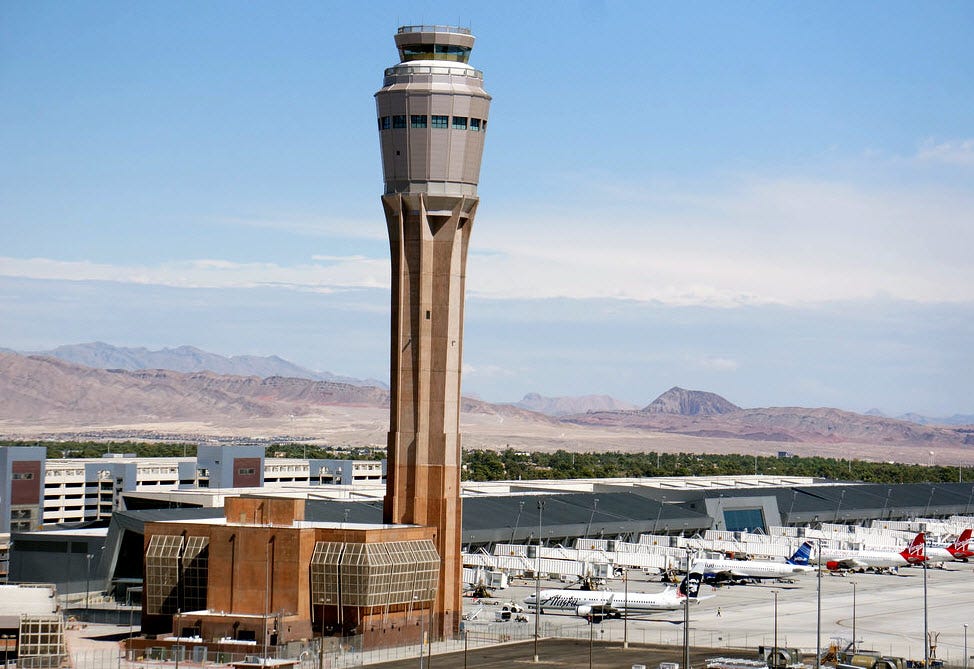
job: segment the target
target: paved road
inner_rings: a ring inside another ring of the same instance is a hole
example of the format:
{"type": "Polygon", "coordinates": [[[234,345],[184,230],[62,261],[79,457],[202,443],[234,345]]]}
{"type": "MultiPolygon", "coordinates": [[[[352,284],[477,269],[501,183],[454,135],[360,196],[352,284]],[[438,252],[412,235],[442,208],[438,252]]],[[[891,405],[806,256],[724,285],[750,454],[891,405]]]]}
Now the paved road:
{"type": "MultiPolygon", "coordinates": [[[[532,667],[591,667],[595,669],[629,669],[635,665],[645,665],[647,669],[656,669],[660,662],[677,662],[682,664],[682,648],[651,646],[632,646],[625,650],[620,644],[597,642],[591,643],[581,640],[550,639],[539,642],[539,663],[533,663],[534,641],[483,648],[468,651],[465,658],[463,652],[446,655],[435,655],[425,665],[425,669],[455,669],[467,667],[474,669],[510,669],[515,666],[532,667]]],[[[420,666],[418,657],[373,665],[378,669],[414,669],[420,666]]],[[[704,660],[715,655],[715,651],[698,649],[691,654],[691,665],[702,666],[704,660]]]]}

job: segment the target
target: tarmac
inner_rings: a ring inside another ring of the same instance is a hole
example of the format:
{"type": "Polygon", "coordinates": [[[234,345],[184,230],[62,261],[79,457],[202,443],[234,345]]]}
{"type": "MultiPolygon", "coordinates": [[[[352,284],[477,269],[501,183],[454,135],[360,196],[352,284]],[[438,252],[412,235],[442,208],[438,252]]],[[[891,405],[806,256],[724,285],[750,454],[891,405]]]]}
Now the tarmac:
{"type": "MultiPolygon", "coordinates": [[[[794,648],[812,657],[817,646],[827,650],[832,639],[842,648],[856,635],[858,647],[889,655],[923,661],[925,623],[935,646],[930,657],[961,668],[967,653],[967,624],[974,622],[974,564],[950,563],[944,568],[919,568],[902,568],[897,575],[868,573],[843,576],[811,573],[788,583],[776,582],[701,588],[703,600],[690,607],[689,637],[694,665],[699,666],[704,659],[721,655],[754,659],[759,646],[794,648]],[[816,640],[820,610],[822,635],[816,640]]],[[[538,622],[540,665],[578,667],[630,667],[641,664],[653,669],[662,661],[682,662],[683,612],[678,610],[644,618],[611,619],[592,625],[576,615],[545,613],[538,622]]],[[[516,579],[509,589],[494,591],[495,597],[481,600],[464,599],[469,644],[465,654],[463,642],[434,643],[432,657],[425,651],[421,666],[418,646],[358,653],[340,661],[329,662],[330,666],[424,667],[490,667],[533,664],[535,616],[527,613],[528,622],[495,622],[495,614],[505,602],[519,603],[536,588],[535,580],[516,579]]],[[[68,633],[69,650],[77,658],[76,667],[91,669],[124,669],[128,663],[117,659],[118,639],[128,634],[128,627],[92,625],[68,633]]],[[[629,592],[660,592],[665,586],[657,577],[630,572],[629,592]]],[[[541,588],[565,588],[565,583],[542,579],[541,588]]],[[[617,578],[606,585],[607,589],[623,591],[623,582],[617,578]]]]}
{"type": "MultiPolygon", "coordinates": [[[[853,639],[853,627],[859,648],[908,659],[924,660],[924,621],[936,647],[930,657],[963,667],[966,649],[967,626],[974,621],[974,564],[955,562],[940,568],[904,567],[895,574],[866,573],[842,576],[823,572],[820,579],[817,572],[798,577],[792,582],[769,582],[701,588],[702,601],[690,607],[690,646],[695,647],[748,649],[753,658],[759,646],[796,648],[812,656],[818,647],[826,650],[834,638],[841,648],[853,639]],[[820,642],[815,641],[820,611],[820,642]],[[817,603],[821,585],[821,608],[817,603]]],[[[607,620],[595,625],[595,640],[622,644],[624,637],[631,643],[683,646],[682,611],[656,613],[651,619],[607,620]]],[[[576,616],[544,613],[541,627],[559,624],[564,635],[585,639],[587,624],[576,616]]],[[[495,593],[497,601],[523,604],[524,597],[535,591],[535,582],[518,579],[512,587],[495,593]]],[[[660,592],[665,586],[657,577],[630,572],[629,592],[660,592]]],[[[475,630],[479,620],[493,615],[489,603],[467,629],[475,630]]],[[[617,578],[606,585],[606,589],[623,591],[623,582],[617,578]]],[[[503,623],[528,628],[533,632],[534,615],[528,614],[529,623],[503,623]]],[[[560,582],[542,580],[541,588],[564,588],[560,582]]],[[[468,599],[464,610],[471,615],[481,607],[468,599]]]]}

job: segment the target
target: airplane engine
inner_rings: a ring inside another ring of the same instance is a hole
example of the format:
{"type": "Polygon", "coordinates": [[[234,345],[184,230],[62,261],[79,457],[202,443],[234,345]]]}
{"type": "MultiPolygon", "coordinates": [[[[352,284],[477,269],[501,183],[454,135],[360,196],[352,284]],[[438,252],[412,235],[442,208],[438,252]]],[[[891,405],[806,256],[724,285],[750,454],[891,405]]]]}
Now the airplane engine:
{"type": "Polygon", "coordinates": [[[840,563],[837,561],[827,561],[826,566],[828,570],[833,571],[838,570],[839,568],[840,563]]]}
{"type": "Polygon", "coordinates": [[[585,617],[591,614],[593,608],[589,605],[583,605],[576,608],[576,615],[580,617],[585,617]]]}

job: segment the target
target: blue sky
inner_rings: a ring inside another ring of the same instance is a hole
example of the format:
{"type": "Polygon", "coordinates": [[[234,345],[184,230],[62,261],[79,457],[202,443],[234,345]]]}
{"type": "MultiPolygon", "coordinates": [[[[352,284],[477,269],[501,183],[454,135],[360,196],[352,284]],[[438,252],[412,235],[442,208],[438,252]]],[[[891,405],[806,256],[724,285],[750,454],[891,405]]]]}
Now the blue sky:
{"type": "Polygon", "coordinates": [[[384,69],[397,61],[392,35],[400,23],[469,24],[478,38],[471,62],[483,72],[493,98],[468,274],[464,393],[511,402],[531,391],[553,396],[602,393],[642,405],[673,385],[718,392],[741,406],[800,405],[943,415],[974,412],[974,41],[974,5],[968,2],[664,3],[633,2],[489,3],[444,11],[439,3],[15,2],[0,2],[0,345],[28,351],[91,340],[151,348],[189,344],[224,354],[277,354],[309,367],[360,377],[388,378],[388,251],[379,197],[381,178],[373,98],[384,69]]]}

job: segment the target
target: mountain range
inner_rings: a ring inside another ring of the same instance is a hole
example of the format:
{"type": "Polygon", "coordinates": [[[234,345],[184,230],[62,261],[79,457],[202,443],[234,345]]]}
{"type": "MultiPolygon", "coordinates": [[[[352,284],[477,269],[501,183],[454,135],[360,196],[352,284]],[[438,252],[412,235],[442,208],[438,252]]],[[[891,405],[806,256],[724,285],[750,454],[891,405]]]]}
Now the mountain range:
{"type": "MultiPolygon", "coordinates": [[[[378,386],[275,375],[268,376],[160,369],[106,369],[72,363],[57,357],[0,352],[0,431],[19,434],[42,434],[49,425],[80,429],[95,426],[141,426],[145,430],[182,430],[208,424],[284,432],[300,432],[305,436],[320,434],[324,424],[346,426],[348,434],[354,434],[351,408],[370,409],[371,431],[382,433],[387,429],[388,390],[378,386]]],[[[771,449],[798,444],[871,446],[879,458],[886,449],[937,449],[963,458],[974,443],[974,427],[922,425],[906,421],[827,408],[742,408],[713,393],[673,387],[640,409],[606,397],[548,398],[530,394],[517,404],[495,404],[465,397],[461,404],[465,435],[472,431],[491,432],[494,445],[524,444],[527,432],[544,431],[552,448],[579,438],[597,442],[627,441],[631,448],[648,449],[664,435],[680,435],[681,444],[699,444],[701,449],[718,446],[726,451],[733,442],[771,449]]],[[[164,357],[151,358],[143,349],[124,349],[121,358],[100,344],[81,349],[104,365],[126,359],[129,367],[169,356],[188,366],[187,357],[197,361],[218,360],[188,347],[169,349],[164,357]]],[[[836,448],[835,452],[847,454],[850,449],[836,448]]],[[[250,369],[262,366],[249,360],[250,369]]]]}
{"type": "Polygon", "coordinates": [[[116,346],[102,342],[86,343],[60,346],[51,350],[27,352],[23,354],[50,357],[88,367],[104,369],[118,369],[132,371],[150,369],[162,369],[180,372],[197,372],[206,371],[225,375],[256,376],[264,378],[275,376],[344,383],[357,386],[387,387],[386,383],[372,379],[360,379],[310,370],[276,356],[237,355],[229,357],[209,352],[190,346],[152,350],[143,347],[133,348],[116,346]]]}
{"type": "MultiPolygon", "coordinates": [[[[129,370],[162,369],[186,373],[207,371],[223,375],[293,378],[388,389],[387,383],[374,379],[366,379],[337,375],[327,371],[314,371],[274,355],[270,356],[245,355],[225,356],[188,346],[152,350],[142,347],[119,347],[100,341],[62,346],[42,351],[20,352],[0,347],[0,352],[51,357],[91,368],[129,370]]],[[[516,407],[554,417],[561,417],[590,412],[635,410],[637,405],[605,395],[589,395],[569,397],[548,397],[529,392],[521,400],[510,404],[516,407]]],[[[680,393],[669,391],[643,409],[649,413],[673,413],[665,403],[678,401],[681,413],[692,415],[729,412],[740,408],[718,395],[701,391],[684,391],[680,393]]],[[[974,414],[933,417],[910,413],[890,417],[876,408],[864,415],[902,420],[922,425],[974,425],[974,414]]]]}

